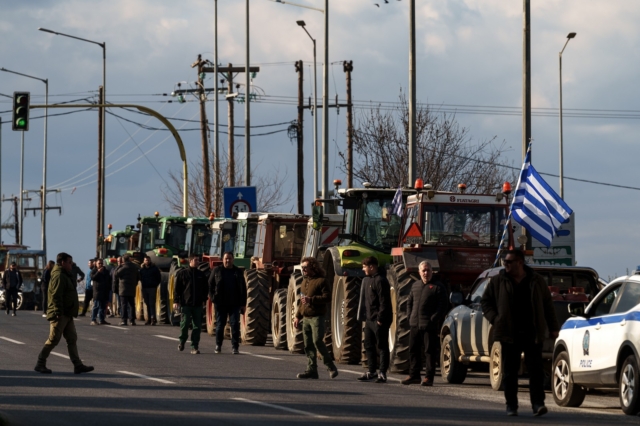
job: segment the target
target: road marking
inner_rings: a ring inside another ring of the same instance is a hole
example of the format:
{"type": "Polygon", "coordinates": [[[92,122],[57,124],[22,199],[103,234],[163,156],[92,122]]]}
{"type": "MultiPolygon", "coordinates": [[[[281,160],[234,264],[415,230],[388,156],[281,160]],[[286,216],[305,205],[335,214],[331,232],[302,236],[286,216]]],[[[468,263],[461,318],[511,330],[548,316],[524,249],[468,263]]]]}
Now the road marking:
{"type": "Polygon", "coordinates": [[[179,341],[179,338],[177,338],[161,335],[155,335],[155,337],[157,337],[169,340],[178,341],[179,341]]]}
{"type": "Polygon", "coordinates": [[[148,376],[136,373],[125,371],[118,371],[118,373],[126,374],[129,375],[134,376],[145,379],[155,381],[166,384],[175,384],[175,382],[172,382],[167,380],[155,378],[148,376]]]}
{"type": "MultiPolygon", "coordinates": [[[[361,375],[364,373],[351,370],[339,369],[339,372],[343,372],[352,374],[361,375]]],[[[387,376],[387,381],[401,382],[401,379],[399,379],[387,376]]]]}
{"type": "Polygon", "coordinates": [[[242,354],[240,355],[245,354],[251,356],[268,359],[277,360],[282,360],[282,358],[273,357],[251,353],[243,351],[239,353],[242,354]]]}
{"type": "Polygon", "coordinates": [[[69,356],[55,352],[51,352],[51,355],[54,355],[62,358],[69,359],[70,359],[69,356]]]}
{"type": "Polygon", "coordinates": [[[21,345],[25,343],[21,342],[5,337],[0,337],[0,339],[1,339],[17,344],[21,344],[21,345]]]}
{"type": "Polygon", "coordinates": [[[267,407],[288,412],[316,418],[329,418],[326,416],[319,415],[312,413],[308,412],[294,409],[278,405],[266,403],[258,401],[251,400],[244,398],[230,398],[233,400],[244,402],[267,407]]]}
{"type": "Polygon", "coordinates": [[[102,325],[102,326],[116,329],[123,330],[127,331],[129,329],[122,327],[124,326],[118,326],[106,325],[102,325]]]}

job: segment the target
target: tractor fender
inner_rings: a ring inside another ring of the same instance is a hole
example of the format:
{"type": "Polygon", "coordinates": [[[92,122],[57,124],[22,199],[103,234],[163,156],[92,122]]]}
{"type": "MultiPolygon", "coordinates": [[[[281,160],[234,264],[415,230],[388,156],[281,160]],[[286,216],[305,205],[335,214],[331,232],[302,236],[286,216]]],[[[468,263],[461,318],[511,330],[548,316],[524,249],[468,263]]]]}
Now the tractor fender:
{"type": "Polygon", "coordinates": [[[324,259],[323,266],[327,272],[332,266],[336,276],[340,276],[343,275],[343,269],[341,265],[341,259],[340,254],[336,247],[330,247],[325,251],[324,255],[324,259]]]}

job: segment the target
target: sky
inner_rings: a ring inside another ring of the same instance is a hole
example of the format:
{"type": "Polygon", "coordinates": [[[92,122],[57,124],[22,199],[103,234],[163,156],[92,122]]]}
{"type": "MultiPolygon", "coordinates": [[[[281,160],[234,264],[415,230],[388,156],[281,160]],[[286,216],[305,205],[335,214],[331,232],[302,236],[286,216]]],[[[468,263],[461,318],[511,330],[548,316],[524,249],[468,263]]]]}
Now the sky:
{"type": "MultiPolygon", "coordinates": [[[[564,199],[576,213],[576,258],[578,265],[594,267],[604,279],[625,274],[640,264],[634,237],[640,233],[636,212],[640,183],[635,166],[640,153],[637,138],[639,119],[637,71],[640,67],[640,3],[628,1],[582,0],[531,0],[531,39],[533,164],[540,173],[559,174],[559,82],[558,55],[569,32],[577,32],[563,53],[564,199]],[[576,181],[571,178],[637,188],[633,189],[576,181]]],[[[0,0],[0,67],[49,80],[49,103],[96,101],[98,86],[102,84],[102,49],[96,45],[38,31],[41,27],[107,44],[107,102],[142,104],[170,118],[198,120],[198,102],[191,96],[184,104],[167,95],[178,86],[193,87],[197,72],[190,67],[199,54],[213,62],[214,40],[214,0],[32,0],[24,1],[0,0]]],[[[522,156],[522,2],[497,0],[417,0],[417,101],[443,111],[453,111],[459,124],[469,129],[473,144],[496,137],[495,147],[504,147],[506,164],[520,168],[522,156]]],[[[251,162],[258,175],[288,172],[282,191],[295,190],[296,151],[285,130],[296,117],[297,77],[293,62],[303,60],[305,99],[312,95],[313,43],[295,21],[304,20],[311,35],[318,40],[318,88],[322,91],[323,13],[267,0],[250,0],[250,63],[261,67],[252,84],[261,95],[251,108],[251,119],[252,129],[251,162]]],[[[342,61],[353,60],[353,95],[356,118],[381,102],[395,102],[408,85],[409,1],[329,0],[329,98],[344,101],[346,89],[342,61]]],[[[97,111],[49,110],[47,187],[62,191],[48,196],[48,206],[62,206],[62,215],[50,210],[47,216],[48,257],[64,250],[82,263],[94,255],[96,218],[97,111]]],[[[161,129],[159,121],[128,111],[115,110],[107,118],[106,222],[119,229],[136,222],[137,215],[170,214],[162,193],[171,182],[167,175],[181,171],[178,147],[167,131],[146,130],[124,119],[161,129]]],[[[245,0],[218,0],[219,63],[245,66],[245,0]]],[[[20,135],[9,127],[11,99],[0,95],[1,143],[0,191],[5,198],[19,193],[20,163],[20,135]]],[[[32,110],[31,128],[25,135],[24,188],[37,190],[42,183],[44,129],[41,110],[32,110]]],[[[329,181],[344,178],[338,153],[346,148],[346,111],[329,110],[329,181]]],[[[31,91],[33,104],[44,104],[44,83],[0,71],[0,94],[10,95],[15,91],[31,91]]],[[[309,206],[313,197],[312,118],[307,109],[304,122],[305,206],[309,206]]],[[[201,145],[197,122],[174,121],[184,142],[189,161],[199,162],[201,145]]],[[[40,249],[40,214],[24,219],[24,244],[40,249]]],[[[244,106],[236,103],[235,125],[244,126],[244,106]]],[[[291,2],[323,9],[323,0],[299,0],[291,2]]],[[[1,222],[10,222],[11,204],[3,201],[1,222]]],[[[227,102],[220,102],[220,125],[226,125],[227,102]]],[[[236,136],[236,150],[242,159],[244,138],[236,136]]],[[[13,234],[3,229],[1,241],[12,243],[13,234]]],[[[558,191],[558,177],[545,176],[549,184],[558,191]]],[[[210,120],[213,116],[212,95],[206,106],[210,120]]],[[[295,211],[294,198],[281,211],[295,211]]],[[[221,147],[227,147],[226,135],[220,134],[221,147]]],[[[213,87],[212,76],[207,74],[206,87],[213,87]]],[[[24,207],[39,206],[35,198],[24,207]]],[[[245,83],[242,73],[235,80],[245,83]]]]}

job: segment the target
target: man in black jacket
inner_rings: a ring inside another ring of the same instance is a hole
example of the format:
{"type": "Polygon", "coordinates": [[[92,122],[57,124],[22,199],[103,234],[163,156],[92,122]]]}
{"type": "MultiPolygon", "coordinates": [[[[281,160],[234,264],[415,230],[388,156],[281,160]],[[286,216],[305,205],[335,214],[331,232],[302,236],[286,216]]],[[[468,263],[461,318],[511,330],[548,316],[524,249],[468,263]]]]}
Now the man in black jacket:
{"type": "Polygon", "coordinates": [[[425,377],[421,384],[423,386],[433,386],[438,349],[439,324],[446,312],[448,304],[446,291],[439,281],[434,279],[431,263],[424,261],[419,264],[419,271],[421,279],[414,282],[411,288],[407,304],[407,314],[410,320],[410,375],[401,382],[405,385],[419,384],[422,367],[422,355],[426,355],[426,368],[425,377]]]}
{"type": "Polygon", "coordinates": [[[173,309],[181,311],[181,317],[179,342],[178,351],[183,351],[188,335],[188,330],[190,324],[192,326],[191,343],[191,354],[200,354],[199,345],[203,314],[203,308],[207,298],[208,288],[207,277],[205,273],[197,268],[198,262],[198,256],[192,255],[189,259],[189,268],[180,269],[176,274],[174,292],[173,296],[174,302],[173,309]]]}
{"type": "Polygon", "coordinates": [[[12,262],[9,269],[2,275],[2,283],[5,290],[5,301],[6,313],[8,316],[12,307],[13,310],[13,316],[16,316],[16,311],[18,303],[18,292],[23,283],[22,275],[18,269],[16,263],[12,262]]]}
{"type": "Polygon", "coordinates": [[[359,381],[368,381],[376,379],[376,383],[386,383],[387,379],[386,375],[389,364],[389,329],[392,322],[392,312],[389,283],[385,276],[379,273],[377,257],[369,256],[362,261],[362,268],[366,276],[362,282],[362,291],[364,295],[365,316],[364,335],[364,347],[367,355],[368,371],[358,378],[359,381]],[[380,359],[379,372],[376,376],[378,354],[380,359]]]}
{"type": "Polygon", "coordinates": [[[247,295],[246,286],[243,271],[234,265],[234,257],[232,252],[225,252],[223,256],[223,265],[216,266],[209,277],[208,283],[209,289],[209,297],[214,305],[215,309],[216,323],[216,346],[215,353],[220,353],[224,337],[224,329],[226,325],[228,316],[230,321],[232,346],[232,354],[239,354],[240,328],[240,315],[245,313],[247,295]]]}
{"type": "Polygon", "coordinates": [[[92,270],[90,276],[93,287],[93,300],[94,300],[90,325],[110,325],[105,319],[105,312],[111,288],[111,277],[109,271],[105,268],[103,260],[98,258],[95,262],[95,266],[92,270]]]}
{"type": "Polygon", "coordinates": [[[524,253],[519,250],[509,250],[503,260],[504,268],[498,275],[492,277],[486,288],[481,301],[484,316],[492,325],[492,333],[494,340],[501,343],[502,353],[504,390],[508,416],[517,416],[518,404],[518,373],[521,362],[521,354],[524,352],[530,383],[530,398],[534,415],[541,416],[548,412],[544,403],[545,395],[543,385],[542,345],[547,331],[552,339],[558,337],[559,327],[548,286],[543,277],[525,265],[524,253]]]}
{"type": "Polygon", "coordinates": [[[118,267],[114,275],[114,292],[119,294],[122,305],[122,320],[120,324],[122,326],[127,326],[127,320],[130,319],[132,327],[136,325],[135,320],[135,298],[139,277],[138,267],[131,262],[128,253],[122,256],[123,266],[118,267]]]}
{"type": "Polygon", "coordinates": [[[155,264],[152,263],[149,256],[145,255],[142,266],[139,271],[143,297],[147,310],[147,320],[144,325],[156,325],[157,323],[155,309],[157,288],[161,281],[161,273],[155,264]]]}

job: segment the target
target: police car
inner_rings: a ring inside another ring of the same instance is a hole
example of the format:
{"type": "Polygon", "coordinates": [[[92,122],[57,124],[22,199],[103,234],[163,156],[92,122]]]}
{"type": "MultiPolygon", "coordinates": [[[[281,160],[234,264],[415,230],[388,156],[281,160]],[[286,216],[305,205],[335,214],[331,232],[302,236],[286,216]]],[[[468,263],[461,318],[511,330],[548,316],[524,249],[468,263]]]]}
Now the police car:
{"type": "Polygon", "coordinates": [[[634,415],[640,412],[640,271],[636,271],[636,275],[618,278],[607,285],[585,308],[586,304],[577,302],[571,303],[568,308],[572,316],[563,325],[554,348],[552,374],[552,394],[557,405],[576,407],[581,405],[589,388],[618,388],[621,407],[626,414],[634,415]]]}

